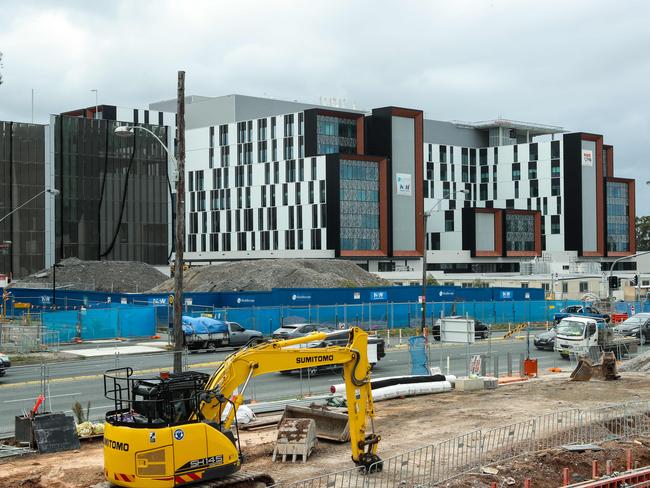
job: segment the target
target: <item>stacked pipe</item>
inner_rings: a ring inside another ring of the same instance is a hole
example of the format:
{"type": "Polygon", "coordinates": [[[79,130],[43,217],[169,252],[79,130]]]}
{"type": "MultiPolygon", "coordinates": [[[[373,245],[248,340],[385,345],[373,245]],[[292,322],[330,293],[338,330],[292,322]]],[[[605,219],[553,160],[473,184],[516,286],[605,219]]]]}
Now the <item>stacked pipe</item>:
{"type": "MultiPolygon", "coordinates": [[[[437,374],[433,375],[396,376],[381,378],[376,378],[371,380],[371,385],[373,400],[378,401],[408,396],[447,392],[451,390],[456,378],[454,375],[448,375],[437,374]]],[[[330,386],[330,393],[345,395],[346,391],[345,384],[342,383],[330,386]]]]}

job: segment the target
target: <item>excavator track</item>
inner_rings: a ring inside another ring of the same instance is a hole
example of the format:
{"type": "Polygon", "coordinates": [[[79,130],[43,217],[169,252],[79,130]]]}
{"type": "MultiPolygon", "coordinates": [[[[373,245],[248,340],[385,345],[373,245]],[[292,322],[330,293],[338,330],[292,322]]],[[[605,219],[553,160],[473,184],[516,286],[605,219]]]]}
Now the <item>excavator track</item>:
{"type": "Polygon", "coordinates": [[[190,485],[193,488],[258,488],[271,486],[275,484],[275,482],[269,474],[241,471],[240,471],[223,479],[199,483],[190,485]]]}

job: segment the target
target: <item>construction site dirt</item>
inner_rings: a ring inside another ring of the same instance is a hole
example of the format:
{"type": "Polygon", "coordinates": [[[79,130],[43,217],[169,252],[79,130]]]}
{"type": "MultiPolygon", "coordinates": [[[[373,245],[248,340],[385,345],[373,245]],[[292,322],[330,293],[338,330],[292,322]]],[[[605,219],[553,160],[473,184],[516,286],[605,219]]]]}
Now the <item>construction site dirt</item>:
{"type": "MultiPolygon", "coordinates": [[[[376,404],[375,430],[382,436],[378,454],[385,458],[479,429],[488,429],[510,424],[540,415],[573,408],[584,409],[629,401],[650,399],[650,377],[643,373],[624,373],[619,381],[568,382],[568,374],[561,373],[480,392],[453,392],[383,401],[376,404]]],[[[572,472],[577,476],[585,476],[591,472],[591,459],[599,459],[604,468],[605,459],[613,459],[616,471],[621,469],[626,447],[634,448],[633,457],[641,466],[650,464],[650,442],[640,439],[627,443],[608,443],[606,451],[578,453],[550,451],[520,457],[502,466],[497,475],[474,475],[446,482],[443,487],[490,486],[490,481],[501,481],[510,476],[522,487],[524,478],[532,478],[534,487],[559,486],[558,479],[563,467],[576,467],[572,472]]],[[[18,487],[85,488],[102,481],[103,452],[101,442],[83,443],[80,451],[13,458],[0,463],[0,488],[18,487]]],[[[265,429],[241,433],[241,443],[247,470],[268,473],[278,481],[298,481],[353,467],[349,446],[321,441],[306,463],[271,462],[271,458],[277,433],[273,426],[265,429]]]]}

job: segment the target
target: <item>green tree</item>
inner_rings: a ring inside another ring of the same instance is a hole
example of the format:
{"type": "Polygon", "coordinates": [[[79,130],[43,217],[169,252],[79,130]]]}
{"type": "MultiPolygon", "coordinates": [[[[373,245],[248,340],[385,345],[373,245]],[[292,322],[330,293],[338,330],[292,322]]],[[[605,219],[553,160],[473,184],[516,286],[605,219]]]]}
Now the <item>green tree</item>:
{"type": "Polygon", "coordinates": [[[639,217],[636,217],[636,246],[638,251],[650,251],[650,216],[643,216],[639,217]]]}

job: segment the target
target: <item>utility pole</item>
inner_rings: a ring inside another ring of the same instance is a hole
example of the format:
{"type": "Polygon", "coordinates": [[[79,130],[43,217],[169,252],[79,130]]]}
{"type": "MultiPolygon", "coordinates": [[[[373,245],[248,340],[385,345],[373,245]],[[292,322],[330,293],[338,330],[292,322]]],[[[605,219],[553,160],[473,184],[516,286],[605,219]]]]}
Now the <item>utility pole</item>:
{"type": "Polygon", "coordinates": [[[183,290],[183,259],[185,228],[185,175],[184,171],[185,157],[185,105],[184,101],[185,83],[185,71],[178,71],[177,101],[177,145],[178,149],[177,162],[176,209],[176,240],[174,278],[174,318],[173,322],[174,342],[174,356],[173,369],[174,373],[181,373],[183,369],[182,364],[182,353],[184,346],[184,337],[182,327],[183,290]]]}

